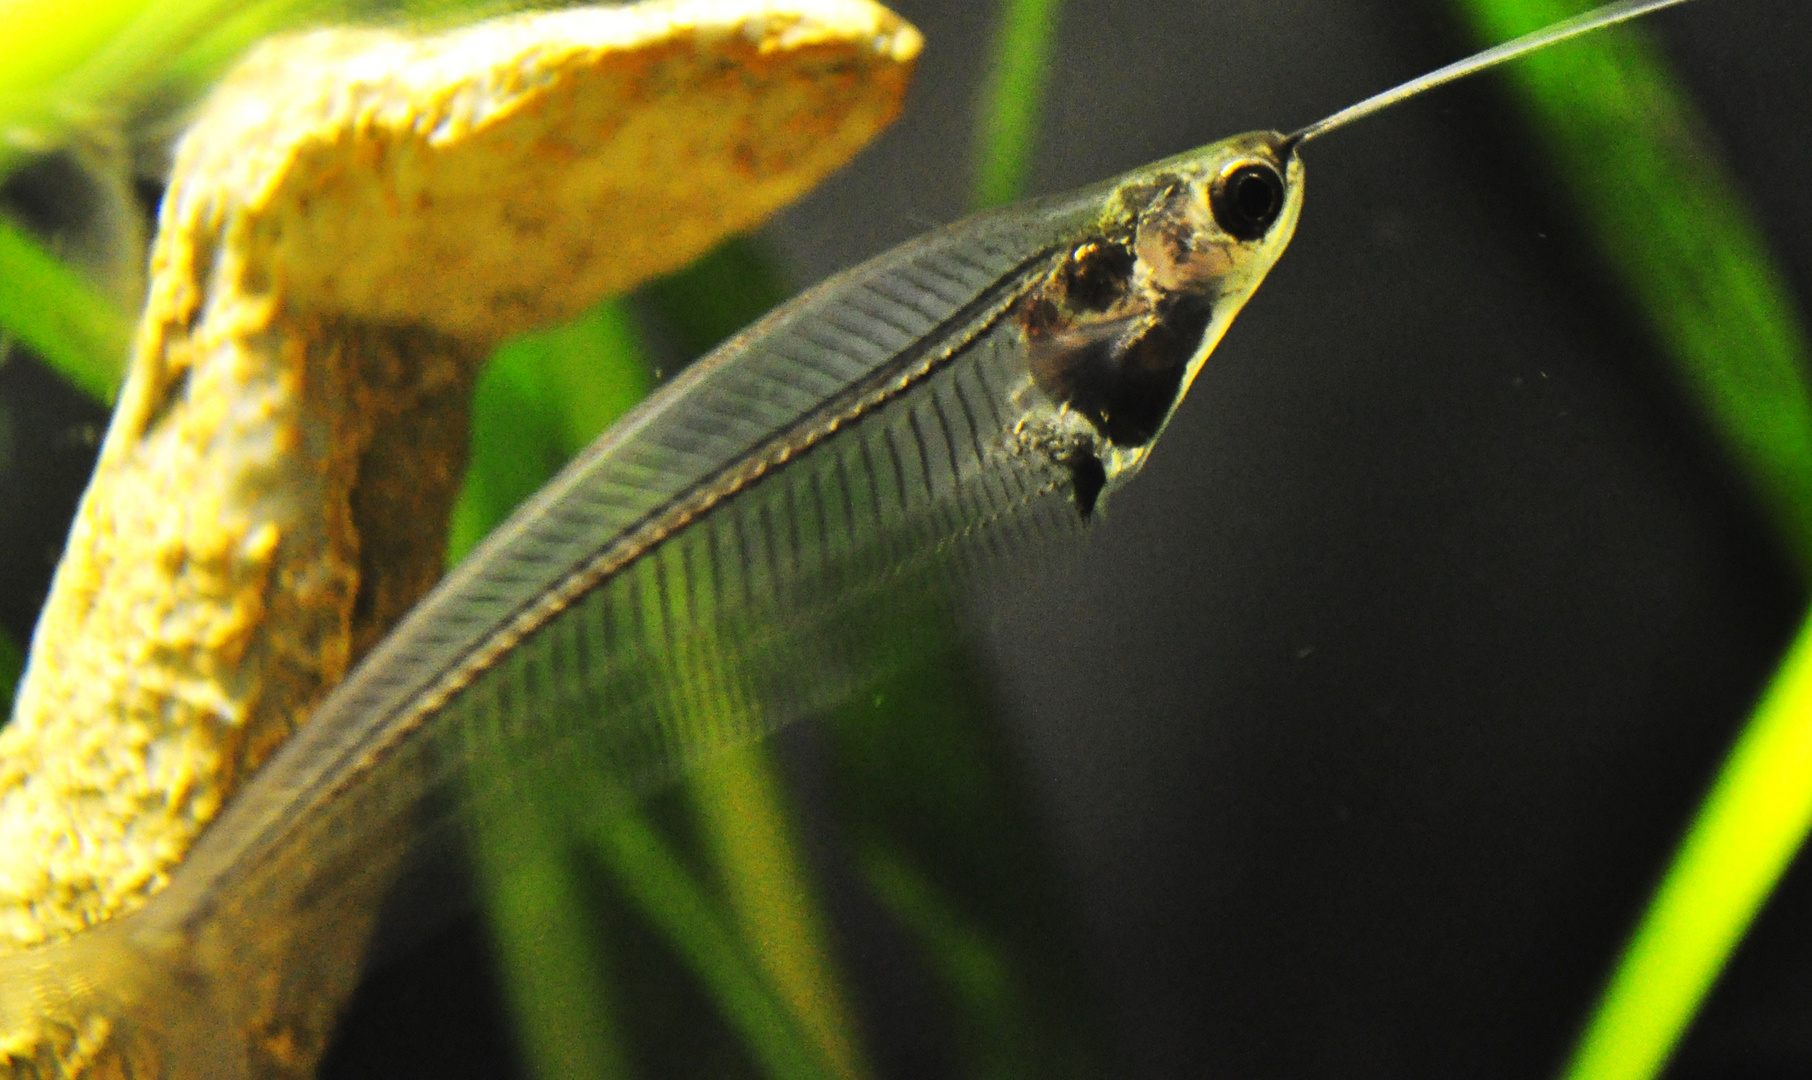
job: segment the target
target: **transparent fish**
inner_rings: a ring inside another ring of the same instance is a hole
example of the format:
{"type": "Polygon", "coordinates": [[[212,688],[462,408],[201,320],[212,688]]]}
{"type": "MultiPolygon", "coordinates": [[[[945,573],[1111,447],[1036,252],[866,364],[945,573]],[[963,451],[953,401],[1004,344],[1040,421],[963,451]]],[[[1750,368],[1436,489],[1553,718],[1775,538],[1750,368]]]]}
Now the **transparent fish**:
{"type": "Polygon", "coordinates": [[[842,701],[908,659],[913,621],[939,619],[973,574],[1079,531],[1139,472],[1214,347],[1288,245],[1303,205],[1304,143],[1423,91],[1573,35],[1683,1],[1615,3],[1388,91],[1294,133],[1244,133],[1068,194],[981,214],[913,240],[800,295],[698,362],[605,434],[487,540],[397,627],[227,808],[159,895],[140,911],[69,940],[0,957],[0,1031],[27,1015],[56,1017],[73,1048],[109,1043],[146,1076],[266,1076],[302,1070],[358,974],[384,895],[421,855],[457,841],[466,821],[549,779],[632,799],[704,758],[842,701]]]}

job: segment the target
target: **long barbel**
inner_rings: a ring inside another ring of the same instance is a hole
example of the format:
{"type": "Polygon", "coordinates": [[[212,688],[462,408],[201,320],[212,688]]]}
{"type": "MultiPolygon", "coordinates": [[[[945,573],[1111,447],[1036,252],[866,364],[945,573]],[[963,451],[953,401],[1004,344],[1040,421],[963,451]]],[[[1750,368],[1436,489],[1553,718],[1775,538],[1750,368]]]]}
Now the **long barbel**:
{"type": "Polygon", "coordinates": [[[1212,349],[1288,244],[1302,206],[1304,143],[1424,90],[1573,36],[1684,0],[1625,0],[1462,61],[1293,132],[1242,134],[1073,193],[980,215],[911,241],[796,298],[695,365],[596,442],[453,572],[356,670],[223,813],[160,894],[139,912],[73,940],[0,958],[0,1010],[52,1007],[74,1013],[88,1000],[163,1060],[169,1076],[259,1073],[258,1023],[275,1003],[355,971],[376,903],[406,851],[509,794],[510,777],[564,769],[630,792],[663,781],[703,756],[839,701],[897,661],[901,622],[933,617],[979,559],[1080,528],[1138,471],[1212,349]],[[287,975],[302,953],[332,954],[336,972],[287,975]]]}

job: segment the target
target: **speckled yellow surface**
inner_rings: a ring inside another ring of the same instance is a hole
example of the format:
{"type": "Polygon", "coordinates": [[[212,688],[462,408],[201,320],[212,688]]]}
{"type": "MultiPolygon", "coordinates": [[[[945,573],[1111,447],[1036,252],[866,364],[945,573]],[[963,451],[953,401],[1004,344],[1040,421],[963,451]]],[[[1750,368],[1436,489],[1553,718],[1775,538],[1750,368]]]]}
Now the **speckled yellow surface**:
{"type": "MultiPolygon", "coordinates": [[[[633,6],[513,16],[427,39],[371,30],[313,32],[259,46],[221,86],[182,141],[153,252],[150,294],[124,392],[40,624],[13,721],[0,734],[0,946],[18,949],[65,937],[139,906],[155,893],[220,807],[356,660],[438,577],[447,515],[463,465],[467,402],[476,365],[497,339],[684,264],[726,234],[750,227],[847,159],[894,116],[920,44],[916,31],[868,0],[666,0],[633,6]]],[[[99,1037],[88,1020],[46,1018],[39,1031],[0,1031],[0,1066],[29,1071],[99,1037]]],[[[79,1071],[113,1076],[120,1061],[79,1071]]],[[[316,1046],[293,1055],[306,1073],[316,1046]]]]}
{"type": "Polygon", "coordinates": [[[459,338],[488,338],[569,315],[596,299],[687,263],[725,234],[746,229],[817,182],[892,119],[919,48],[919,35],[880,6],[849,0],[688,0],[514,17],[423,41],[375,31],[310,33],[255,51],[223,85],[198,131],[184,142],[184,162],[255,215],[239,238],[248,264],[271,276],[259,285],[307,306],[385,324],[422,323],[459,338]]]}

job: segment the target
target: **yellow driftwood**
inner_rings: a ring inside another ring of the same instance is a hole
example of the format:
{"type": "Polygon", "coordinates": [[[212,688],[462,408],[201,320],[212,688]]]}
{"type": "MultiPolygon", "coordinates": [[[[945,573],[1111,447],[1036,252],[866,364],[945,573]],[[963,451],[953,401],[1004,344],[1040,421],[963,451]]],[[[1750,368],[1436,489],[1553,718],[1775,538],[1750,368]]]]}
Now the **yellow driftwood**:
{"type": "MultiPolygon", "coordinates": [[[[157,890],[233,792],[438,575],[447,514],[463,467],[467,409],[475,366],[498,339],[684,264],[726,234],[749,228],[847,159],[894,116],[920,44],[916,31],[868,0],[660,0],[635,6],[519,15],[424,39],[376,30],[321,30],[260,46],[219,87],[180,144],[153,251],[150,295],[119,406],[39,626],[13,721],[0,735],[0,947],[21,948],[67,936],[138,907],[157,890]]],[[[93,1019],[56,1017],[39,1030],[0,1030],[0,1065],[41,1066],[108,1041],[93,1019]]],[[[288,1056],[306,1070],[318,1045],[288,1056]]]]}

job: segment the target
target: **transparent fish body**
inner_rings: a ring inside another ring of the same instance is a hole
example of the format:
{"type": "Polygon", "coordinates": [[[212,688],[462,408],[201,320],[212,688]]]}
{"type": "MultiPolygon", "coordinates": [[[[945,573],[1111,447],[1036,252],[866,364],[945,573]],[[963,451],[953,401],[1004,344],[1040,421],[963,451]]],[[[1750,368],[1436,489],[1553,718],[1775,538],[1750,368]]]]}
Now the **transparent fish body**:
{"type": "Polygon", "coordinates": [[[980,215],[912,241],[805,293],[704,358],[604,435],[465,561],[382,642],[211,826],[165,888],[142,910],[70,940],[0,957],[0,1033],[50,1015],[79,1043],[105,1039],[152,1075],[285,1076],[309,1068],[357,974],[385,893],[412,859],[449,841],[522,783],[567,778],[632,795],[670,779],[701,758],[838,703],[903,660],[969,576],[1082,527],[1139,468],[1208,354],[1289,241],[1300,208],[1302,166],[1274,132],[1232,138],[1079,192],[980,215]]]}

